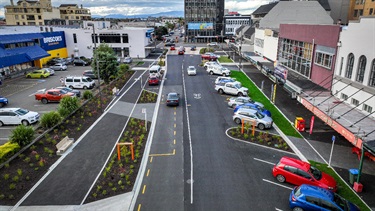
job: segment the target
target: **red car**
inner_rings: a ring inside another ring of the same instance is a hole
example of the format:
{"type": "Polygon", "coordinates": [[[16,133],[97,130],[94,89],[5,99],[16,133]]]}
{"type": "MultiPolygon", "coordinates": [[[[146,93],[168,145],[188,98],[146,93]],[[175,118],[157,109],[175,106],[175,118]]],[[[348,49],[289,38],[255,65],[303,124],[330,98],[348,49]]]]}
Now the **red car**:
{"type": "Polygon", "coordinates": [[[159,78],[155,75],[150,75],[148,81],[149,85],[158,85],[159,83],[159,78]]]}
{"type": "Polygon", "coordinates": [[[178,55],[184,55],[184,51],[183,50],[179,50],[178,53],[178,55]]]}
{"type": "Polygon", "coordinates": [[[212,53],[208,52],[204,54],[203,53],[201,57],[203,60],[216,61],[218,58],[218,56],[212,53]]]}
{"type": "Polygon", "coordinates": [[[43,104],[47,104],[49,102],[59,102],[63,97],[67,96],[74,97],[75,95],[74,93],[65,91],[66,90],[60,89],[51,89],[41,93],[37,93],[35,94],[35,98],[36,100],[40,100],[43,104]]]}
{"type": "Polygon", "coordinates": [[[175,50],[175,46],[171,46],[170,49],[171,50],[175,50]]]}
{"type": "Polygon", "coordinates": [[[272,175],[280,182],[288,182],[298,186],[304,184],[312,185],[327,189],[336,192],[337,188],[337,184],[333,177],[323,172],[312,166],[308,163],[300,160],[288,157],[282,157],[281,159],[273,168],[272,175]]]}

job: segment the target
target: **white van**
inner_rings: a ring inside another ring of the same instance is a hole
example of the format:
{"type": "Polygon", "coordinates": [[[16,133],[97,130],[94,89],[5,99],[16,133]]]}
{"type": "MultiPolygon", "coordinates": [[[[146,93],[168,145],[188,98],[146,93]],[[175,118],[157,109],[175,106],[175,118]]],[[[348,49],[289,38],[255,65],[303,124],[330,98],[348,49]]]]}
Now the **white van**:
{"type": "Polygon", "coordinates": [[[91,89],[95,87],[95,81],[92,79],[88,77],[84,76],[67,76],[65,79],[65,86],[70,88],[72,89],[76,88],[83,89],[91,89]]]}
{"type": "Polygon", "coordinates": [[[149,71],[149,75],[155,75],[160,78],[161,74],[161,66],[159,65],[154,65],[150,67],[149,71]]]}

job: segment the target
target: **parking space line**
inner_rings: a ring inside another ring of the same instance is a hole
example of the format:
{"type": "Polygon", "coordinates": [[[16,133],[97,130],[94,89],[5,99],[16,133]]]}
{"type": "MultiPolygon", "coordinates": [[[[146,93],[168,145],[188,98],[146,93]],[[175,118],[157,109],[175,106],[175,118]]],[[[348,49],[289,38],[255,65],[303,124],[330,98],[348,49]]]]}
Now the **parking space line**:
{"type": "Polygon", "coordinates": [[[270,181],[265,179],[262,180],[264,181],[275,185],[291,190],[293,190],[293,188],[283,185],[279,184],[275,182],[270,181]]]}
{"type": "Polygon", "coordinates": [[[274,165],[276,164],[268,161],[267,161],[256,158],[252,158],[255,160],[265,163],[272,165],[274,165]]]}
{"type": "Polygon", "coordinates": [[[175,148],[172,153],[157,154],[152,154],[148,155],[151,157],[162,156],[169,156],[177,154],[175,152],[175,148]]]}

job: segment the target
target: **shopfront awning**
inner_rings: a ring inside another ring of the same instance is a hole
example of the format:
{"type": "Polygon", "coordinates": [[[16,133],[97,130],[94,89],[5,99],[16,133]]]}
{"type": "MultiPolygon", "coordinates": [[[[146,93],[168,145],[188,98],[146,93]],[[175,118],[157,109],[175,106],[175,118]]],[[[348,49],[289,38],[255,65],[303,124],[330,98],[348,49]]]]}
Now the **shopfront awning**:
{"type": "Polygon", "coordinates": [[[26,33],[24,34],[19,34],[5,35],[1,35],[0,38],[0,44],[9,44],[13,43],[30,42],[34,42],[35,39],[40,39],[44,37],[42,34],[38,33],[26,33]]]}
{"type": "Polygon", "coordinates": [[[18,48],[3,50],[5,49],[0,49],[0,67],[5,67],[22,63],[29,62],[50,56],[46,51],[39,46],[30,46],[28,47],[18,48]]]}

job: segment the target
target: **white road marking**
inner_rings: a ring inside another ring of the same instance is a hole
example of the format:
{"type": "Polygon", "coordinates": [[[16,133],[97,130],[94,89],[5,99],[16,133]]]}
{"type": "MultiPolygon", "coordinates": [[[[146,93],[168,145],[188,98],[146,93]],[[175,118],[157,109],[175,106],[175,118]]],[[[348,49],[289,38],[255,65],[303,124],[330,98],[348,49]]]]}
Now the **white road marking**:
{"type": "Polygon", "coordinates": [[[275,207],[275,210],[279,211],[283,211],[283,210],[275,207]]]}
{"type": "Polygon", "coordinates": [[[268,161],[267,161],[256,158],[252,158],[255,160],[265,163],[272,165],[274,165],[276,164],[268,161]]]}
{"type": "Polygon", "coordinates": [[[264,179],[262,180],[264,181],[275,185],[291,190],[293,190],[293,188],[283,185],[282,185],[278,183],[274,182],[264,179]]]}

